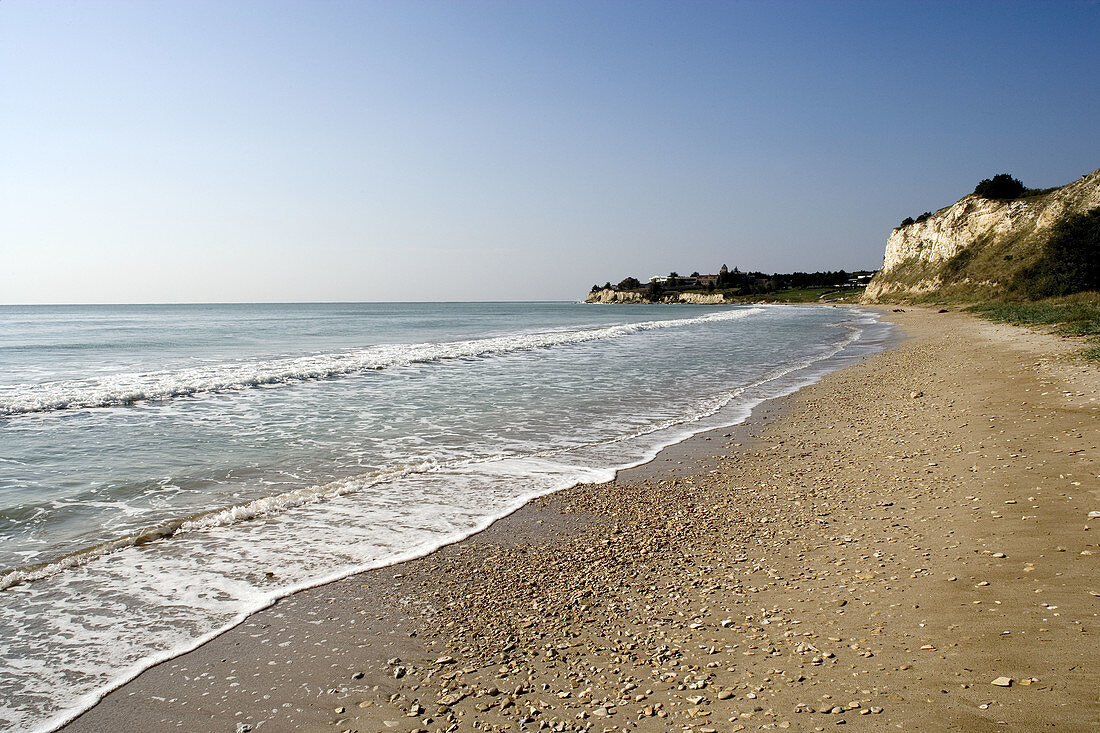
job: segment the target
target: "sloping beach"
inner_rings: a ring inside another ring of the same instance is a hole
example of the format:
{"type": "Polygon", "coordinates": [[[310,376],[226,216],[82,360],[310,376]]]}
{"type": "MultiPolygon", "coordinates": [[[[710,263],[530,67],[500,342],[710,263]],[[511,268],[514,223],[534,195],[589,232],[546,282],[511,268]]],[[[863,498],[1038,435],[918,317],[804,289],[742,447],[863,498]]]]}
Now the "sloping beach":
{"type": "Polygon", "coordinates": [[[166,730],[367,731],[535,730],[654,731],[825,730],[839,724],[859,730],[1095,730],[1100,723],[1098,613],[1100,609],[1100,516],[1096,460],[1100,382],[1095,368],[1074,359],[1072,342],[951,313],[909,309],[887,314],[908,336],[895,350],[869,358],[783,400],[763,403],[745,425],[692,438],[606,484],[580,486],[537,500],[479,535],[415,561],[363,574],[286,598],[197,650],[149,670],[66,727],[66,731],[166,730]]]}

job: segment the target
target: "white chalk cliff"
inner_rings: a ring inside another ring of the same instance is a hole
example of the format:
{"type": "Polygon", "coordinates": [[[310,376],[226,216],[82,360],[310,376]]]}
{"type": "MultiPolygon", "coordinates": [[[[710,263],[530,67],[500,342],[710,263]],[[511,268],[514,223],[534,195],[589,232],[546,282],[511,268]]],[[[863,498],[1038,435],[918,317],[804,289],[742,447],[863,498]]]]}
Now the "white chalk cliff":
{"type": "MultiPolygon", "coordinates": [[[[863,300],[874,301],[911,297],[939,289],[945,284],[943,265],[968,248],[993,249],[1004,260],[1027,256],[1049,236],[1052,227],[1069,215],[1080,214],[1100,205],[1100,169],[1071,183],[1043,194],[1026,196],[1011,200],[990,200],[971,193],[950,206],[939,210],[926,220],[894,229],[887,242],[882,270],[871,280],[863,300]]],[[[997,285],[995,272],[990,280],[972,285],[997,285]]]]}
{"type": "Polygon", "coordinates": [[[590,292],[585,301],[587,303],[611,304],[616,303],[675,303],[698,304],[720,304],[726,302],[722,293],[697,293],[693,292],[673,293],[655,301],[648,300],[642,293],[635,291],[621,291],[606,288],[590,292]]]}

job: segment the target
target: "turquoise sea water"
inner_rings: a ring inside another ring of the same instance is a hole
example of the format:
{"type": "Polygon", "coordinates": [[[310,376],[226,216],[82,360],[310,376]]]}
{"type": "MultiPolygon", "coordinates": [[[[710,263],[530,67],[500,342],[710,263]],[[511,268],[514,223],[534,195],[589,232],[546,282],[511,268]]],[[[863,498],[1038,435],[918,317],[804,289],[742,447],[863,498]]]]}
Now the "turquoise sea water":
{"type": "Polygon", "coordinates": [[[51,730],[150,664],[193,647],[274,600],[297,589],[417,555],[476,531],[535,496],[583,481],[604,480],[694,432],[742,421],[759,401],[791,391],[883,346],[890,329],[859,309],[806,306],[588,306],[570,303],[466,303],[0,307],[0,730],[51,730]]]}

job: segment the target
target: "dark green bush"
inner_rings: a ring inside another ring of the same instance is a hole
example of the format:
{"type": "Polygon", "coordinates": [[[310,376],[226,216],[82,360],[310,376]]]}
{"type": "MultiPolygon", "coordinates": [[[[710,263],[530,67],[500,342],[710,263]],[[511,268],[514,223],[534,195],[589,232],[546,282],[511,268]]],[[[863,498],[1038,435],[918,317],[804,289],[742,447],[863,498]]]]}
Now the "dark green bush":
{"type": "Polygon", "coordinates": [[[1039,259],[1033,264],[1017,273],[1011,284],[1012,289],[1033,299],[1062,296],[1079,292],[1100,290],[1100,206],[1085,213],[1069,217],[1056,226],[1039,259]]]}
{"type": "Polygon", "coordinates": [[[626,290],[639,288],[641,284],[637,278],[631,276],[625,278],[617,284],[617,288],[620,290],[626,290]]]}
{"type": "Polygon", "coordinates": [[[991,179],[984,179],[974,188],[974,193],[986,199],[1005,200],[1017,198],[1025,194],[1027,190],[1023,183],[1006,172],[995,176],[991,179]]]}

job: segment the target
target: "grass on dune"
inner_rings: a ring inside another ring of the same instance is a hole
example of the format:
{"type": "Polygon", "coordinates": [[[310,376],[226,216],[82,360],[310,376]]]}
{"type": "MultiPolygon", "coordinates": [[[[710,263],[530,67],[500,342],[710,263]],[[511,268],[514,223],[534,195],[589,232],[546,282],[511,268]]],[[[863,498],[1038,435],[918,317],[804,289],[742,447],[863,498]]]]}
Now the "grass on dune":
{"type": "Polygon", "coordinates": [[[1085,292],[1064,297],[1030,301],[994,300],[968,306],[968,310],[980,316],[996,322],[1028,326],[1051,326],[1053,332],[1067,336],[1087,337],[1092,344],[1081,354],[1087,359],[1100,360],[1100,292],[1085,292]]]}

